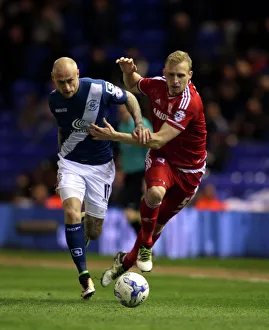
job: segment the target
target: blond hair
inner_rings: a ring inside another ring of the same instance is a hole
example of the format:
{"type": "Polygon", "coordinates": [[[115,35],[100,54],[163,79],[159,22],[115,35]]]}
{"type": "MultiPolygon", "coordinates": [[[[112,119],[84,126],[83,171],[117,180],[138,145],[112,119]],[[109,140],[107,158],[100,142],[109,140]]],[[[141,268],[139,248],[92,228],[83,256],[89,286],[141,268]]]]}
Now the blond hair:
{"type": "Polygon", "coordinates": [[[192,61],[188,53],[186,52],[177,50],[169,55],[166,60],[165,63],[166,64],[171,61],[177,64],[182,62],[185,61],[187,62],[189,66],[189,69],[191,72],[192,68],[192,61]]]}

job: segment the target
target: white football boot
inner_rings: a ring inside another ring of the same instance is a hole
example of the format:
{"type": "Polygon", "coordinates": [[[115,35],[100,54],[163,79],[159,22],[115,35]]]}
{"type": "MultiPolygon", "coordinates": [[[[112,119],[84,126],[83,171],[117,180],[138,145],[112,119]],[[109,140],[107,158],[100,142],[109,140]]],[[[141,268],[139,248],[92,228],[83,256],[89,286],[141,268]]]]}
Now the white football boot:
{"type": "Polygon", "coordinates": [[[92,280],[89,274],[88,275],[87,273],[80,276],[79,277],[79,281],[82,287],[82,291],[81,296],[83,299],[88,299],[94,295],[95,293],[95,288],[92,280]]]}
{"type": "Polygon", "coordinates": [[[101,279],[101,285],[104,287],[108,286],[110,284],[121,275],[127,271],[128,270],[125,270],[122,264],[122,263],[124,256],[128,253],[124,252],[118,252],[114,259],[114,261],[113,265],[104,272],[101,279]]]}
{"type": "Polygon", "coordinates": [[[136,263],[137,267],[143,272],[149,272],[151,271],[153,267],[152,256],[152,248],[144,246],[140,246],[136,263]]]}

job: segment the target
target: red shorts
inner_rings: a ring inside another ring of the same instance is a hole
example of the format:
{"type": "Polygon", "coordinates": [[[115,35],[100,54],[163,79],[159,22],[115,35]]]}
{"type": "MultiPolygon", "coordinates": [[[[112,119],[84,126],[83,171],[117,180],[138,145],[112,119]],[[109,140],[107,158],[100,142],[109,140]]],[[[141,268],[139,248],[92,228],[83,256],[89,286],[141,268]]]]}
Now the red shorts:
{"type": "Polygon", "coordinates": [[[164,224],[184,207],[191,199],[195,194],[200,184],[203,173],[202,172],[192,173],[186,173],[178,169],[178,167],[170,163],[165,159],[148,153],[146,158],[145,181],[148,189],[154,186],[162,186],[166,189],[166,193],[161,205],[157,223],[164,224]]]}

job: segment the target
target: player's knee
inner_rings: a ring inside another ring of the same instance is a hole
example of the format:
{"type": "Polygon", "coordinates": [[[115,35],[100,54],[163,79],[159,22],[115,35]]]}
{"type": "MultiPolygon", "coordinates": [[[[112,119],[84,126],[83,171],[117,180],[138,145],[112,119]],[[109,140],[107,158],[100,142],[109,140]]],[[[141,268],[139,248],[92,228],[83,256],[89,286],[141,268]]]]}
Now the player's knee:
{"type": "Polygon", "coordinates": [[[87,215],[86,214],[84,221],[84,230],[87,237],[91,240],[97,240],[100,236],[102,232],[102,228],[104,220],[105,219],[100,219],[87,215]]]}
{"type": "Polygon", "coordinates": [[[65,222],[69,224],[75,224],[80,222],[81,220],[81,213],[73,208],[71,207],[66,207],[64,210],[65,218],[65,222]]]}
{"type": "Polygon", "coordinates": [[[146,194],[147,199],[148,199],[151,204],[155,204],[156,205],[161,203],[166,191],[166,189],[164,187],[160,186],[154,186],[150,188],[149,188],[146,194]]]}

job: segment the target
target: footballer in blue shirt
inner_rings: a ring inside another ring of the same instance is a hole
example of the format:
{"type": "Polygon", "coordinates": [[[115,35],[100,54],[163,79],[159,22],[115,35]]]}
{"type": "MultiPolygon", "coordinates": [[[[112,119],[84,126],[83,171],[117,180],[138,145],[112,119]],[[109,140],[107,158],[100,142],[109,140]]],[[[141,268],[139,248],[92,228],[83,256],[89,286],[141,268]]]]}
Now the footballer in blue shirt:
{"type": "Polygon", "coordinates": [[[58,127],[58,141],[59,151],[58,156],[57,191],[61,198],[64,210],[66,239],[71,255],[79,274],[79,281],[82,287],[82,297],[86,299],[91,297],[96,291],[88,269],[86,259],[86,247],[89,241],[98,239],[101,233],[113,182],[115,174],[115,167],[113,159],[113,146],[111,141],[95,141],[87,131],[91,127],[90,123],[94,123],[100,127],[104,126],[103,118],[108,118],[112,111],[111,104],[125,104],[134,121],[135,127],[132,135],[145,144],[151,137],[150,129],[144,127],[140,107],[136,98],[133,94],[106,81],[79,77],[79,70],[75,61],[67,56],[55,60],[51,75],[56,89],[49,94],[49,107],[56,119],[58,127]],[[84,202],[85,214],[81,210],[84,202]]]}

